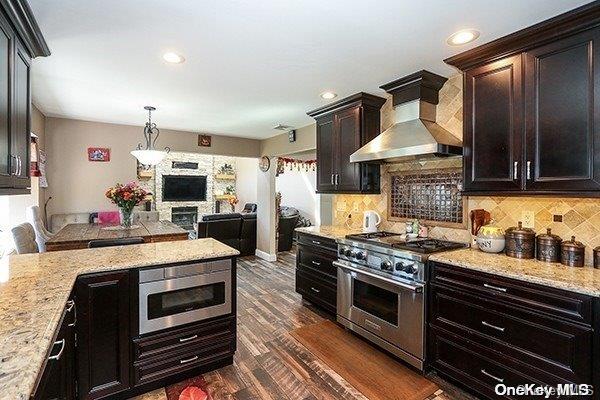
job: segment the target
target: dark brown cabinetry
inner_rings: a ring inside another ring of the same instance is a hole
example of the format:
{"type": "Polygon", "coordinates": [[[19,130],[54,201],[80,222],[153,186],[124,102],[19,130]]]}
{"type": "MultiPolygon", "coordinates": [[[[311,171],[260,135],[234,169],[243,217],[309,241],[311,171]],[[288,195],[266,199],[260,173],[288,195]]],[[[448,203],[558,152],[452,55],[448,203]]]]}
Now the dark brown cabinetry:
{"type": "Polygon", "coordinates": [[[76,284],[75,293],[78,314],[77,329],[78,342],[77,347],[77,361],[78,391],[80,400],[101,398],[125,390],[129,388],[130,352],[130,344],[129,271],[119,271],[115,272],[87,275],[79,277],[76,284]]]}
{"type": "Polygon", "coordinates": [[[40,376],[34,393],[31,399],[38,400],[69,400],[76,399],[75,382],[76,378],[75,369],[75,335],[76,313],[75,304],[73,300],[69,300],[62,315],[60,326],[57,333],[46,360],[43,372],[40,376]]]}
{"type": "Polygon", "coordinates": [[[499,382],[510,386],[530,383],[555,386],[559,384],[593,384],[598,378],[592,374],[596,366],[593,355],[597,346],[594,342],[594,319],[598,309],[595,300],[588,296],[436,263],[430,263],[431,283],[429,298],[429,320],[428,349],[429,363],[442,375],[453,379],[490,398],[497,398],[493,387],[499,382]]]}
{"type": "Polygon", "coordinates": [[[298,233],[298,241],[296,267],[296,292],[302,295],[303,299],[307,300],[331,313],[335,314],[337,301],[337,268],[332,264],[337,258],[337,243],[333,240],[302,233],[298,233]]]}
{"type": "Polygon", "coordinates": [[[28,193],[30,185],[29,155],[31,103],[30,80],[31,57],[48,56],[50,53],[26,0],[7,0],[0,3],[0,194],[17,194],[28,193]]]}
{"type": "Polygon", "coordinates": [[[464,79],[464,189],[467,194],[531,194],[600,195],[600,130],[596,128],[600,122],[600,55],[597,48],[600,44],[600,4],[595,2],[474,49],[450,58],[446,62],[462,70],[464,79]]]}
{"type": "Polygon", "coordinates": [[[354,95],[307,113],[316,119],[317,135],[317,191],[321,193],[380,193],[380,173],[378,164],[362,163],[350,163],[349,156],[380,133],[380,115],[379,111],[386,99],[364,93],[354,95]]]}

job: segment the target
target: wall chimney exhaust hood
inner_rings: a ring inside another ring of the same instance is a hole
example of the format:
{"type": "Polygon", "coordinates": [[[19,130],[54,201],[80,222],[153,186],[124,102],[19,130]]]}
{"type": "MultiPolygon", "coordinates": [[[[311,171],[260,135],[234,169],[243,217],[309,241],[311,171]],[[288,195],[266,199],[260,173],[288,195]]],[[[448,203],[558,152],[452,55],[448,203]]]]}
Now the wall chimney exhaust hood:
{"type": "Polygon", "coordinates": [[[438,93],[448,78],[423,70],[379,87],[392,95],[394,110],[394,124],[389,128],[352,154],[350,158],[350,162],[395,162],[415,158],[445,157],[462,155],[462,142],[448,131],[436,123],[436,106],[439,102],[438,93]]]}

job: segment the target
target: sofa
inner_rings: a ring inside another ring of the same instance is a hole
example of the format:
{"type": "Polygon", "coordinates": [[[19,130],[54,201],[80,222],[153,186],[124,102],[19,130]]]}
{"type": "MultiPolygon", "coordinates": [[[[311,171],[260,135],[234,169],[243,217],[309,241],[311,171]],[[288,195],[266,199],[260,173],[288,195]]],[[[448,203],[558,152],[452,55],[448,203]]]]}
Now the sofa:
{"type": "Polygon", "coordinates": [[[210,214],[204,215],[198,223],[197,233],[198,238],[213,238],[240,251],[242,256],[255,254],[256,246],[256,213],[224,213],[220,214],[210,214]]]}

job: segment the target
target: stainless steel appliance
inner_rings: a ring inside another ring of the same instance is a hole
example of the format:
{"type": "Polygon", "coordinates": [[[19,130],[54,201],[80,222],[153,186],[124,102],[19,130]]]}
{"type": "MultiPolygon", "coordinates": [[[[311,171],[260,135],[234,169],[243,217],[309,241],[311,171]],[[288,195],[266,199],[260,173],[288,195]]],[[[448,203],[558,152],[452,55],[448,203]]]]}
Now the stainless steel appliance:
{"type": "Polygon", "coordinates": [[[231,273],[232,263],[230,259],[146,269],[139,272],[139,333],[143,334],[232,313],[232,284],[231,273]]]}
{"type": "Polygon", "coordinates": [[[405,240],[401,235],[385,232],[351,235],[338,241],[338,260],[333,263],[338,267],[337,321],[348,328],[385,349],[422,371],[425,355],[425,303],[427,287],[425,272],[426,261],[429,253],[463,247],[465,244],[428,239],[405,240]]]}

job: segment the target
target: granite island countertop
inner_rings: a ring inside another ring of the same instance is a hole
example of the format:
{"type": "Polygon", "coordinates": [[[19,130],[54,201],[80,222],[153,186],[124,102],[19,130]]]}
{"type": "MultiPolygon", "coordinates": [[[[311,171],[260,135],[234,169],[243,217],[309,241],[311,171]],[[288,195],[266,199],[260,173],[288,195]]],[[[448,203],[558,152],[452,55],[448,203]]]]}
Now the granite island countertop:
{"type": "Polygon", "coordinates": [[[239,255],[238,251],[213,239],[208,238],[188,241],[174,241],[125,246],[50,252],[37,254],[16,255],[0,260],[0,391],[2,399],[13,400],[26,400],[32,394],[37,377],[40,371],[61,317],[66,302],[73,288],[77,276],[89,273],[128,269],[168,263],[194,261],[212,258],[235,256],[239,255]]]}
{"type": "Polygon", "coordinates": [[[352,229],[344,227],[324,225],[320,226],[300,227],[295,229],[296,231],[335,240],[344,238],[346,235],[351,234],[361,233],[361,229],[352,229]]]}
{"type": "Polygon", "coordinates": [[[578,268],[565,266],[557,263],[549,263],[536,260],[525,260],[509,257],[503,254],[495,254],[485,253],[476,249],[462,249],[433,254],[429,258],[429,260],[506,277],[588,295],[600,298],[600,270],[589,267],[578,268]]]}

